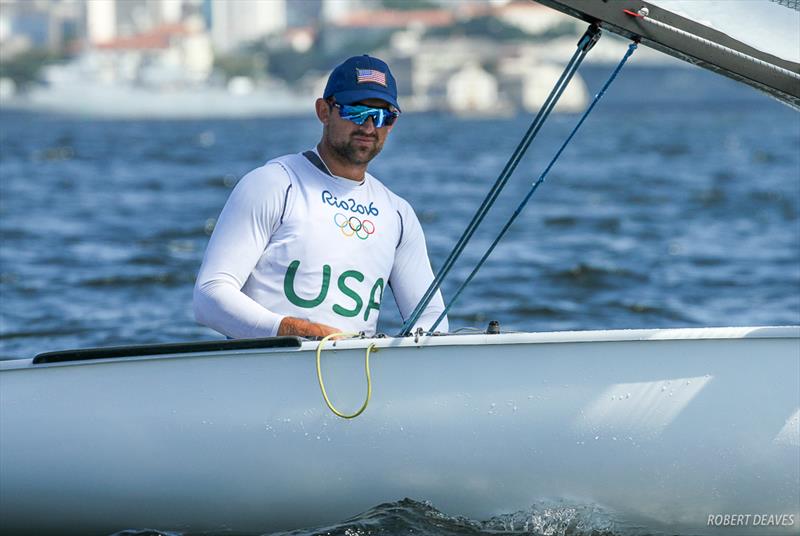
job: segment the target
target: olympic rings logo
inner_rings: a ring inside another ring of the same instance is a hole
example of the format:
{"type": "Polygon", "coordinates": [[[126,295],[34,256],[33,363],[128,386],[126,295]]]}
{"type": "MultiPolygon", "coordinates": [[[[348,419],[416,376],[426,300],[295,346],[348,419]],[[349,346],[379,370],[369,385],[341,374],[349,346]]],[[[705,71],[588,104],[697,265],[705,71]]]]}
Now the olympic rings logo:
{"type": "Polygon", "coordinates": [[[334,217],[334,222],[340,229],[343,234],[348,237],[356,235],[355,236],[362,240],[366,240],[371,235],[375,232],[375,226],[373,222],[366,219],[362,221],[357,216],[347,216],[341,213],[337,213],[334,217]]]}

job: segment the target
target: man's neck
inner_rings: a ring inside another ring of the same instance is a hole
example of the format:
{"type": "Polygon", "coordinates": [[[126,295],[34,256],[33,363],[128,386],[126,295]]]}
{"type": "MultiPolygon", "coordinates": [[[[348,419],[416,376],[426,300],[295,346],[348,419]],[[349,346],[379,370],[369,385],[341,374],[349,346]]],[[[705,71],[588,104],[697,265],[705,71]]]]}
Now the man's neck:
{"type": "Polygon", "coordinates": [[[323,142],[320,142],[317,146],[317,151],[323,162],[331,173],[336,176],[341,177],[358,182],[364,181],[367,165],[355,165],[343,160],[323,142]]]}

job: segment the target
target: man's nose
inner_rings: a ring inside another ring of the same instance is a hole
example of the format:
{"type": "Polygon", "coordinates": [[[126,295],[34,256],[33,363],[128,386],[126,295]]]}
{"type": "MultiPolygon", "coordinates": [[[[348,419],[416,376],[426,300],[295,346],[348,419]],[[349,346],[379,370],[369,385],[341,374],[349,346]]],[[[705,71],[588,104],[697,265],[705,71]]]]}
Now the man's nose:
{"type": "Polygon", "coordinates": [[[374,119],[372,116],[368,116],[364,123],[361,125],[368,133],[375,132],[377,129],[374,123],[374,119]]]}

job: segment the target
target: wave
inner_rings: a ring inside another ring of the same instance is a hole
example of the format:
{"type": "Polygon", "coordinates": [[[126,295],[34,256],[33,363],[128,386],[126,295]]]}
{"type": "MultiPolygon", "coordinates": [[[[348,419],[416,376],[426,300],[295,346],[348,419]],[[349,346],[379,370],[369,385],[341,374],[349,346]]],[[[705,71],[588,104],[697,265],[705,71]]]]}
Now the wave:
{"type": "MultiPolygon", "coordinates": [[[[450,516],[438,510],[429,502],[406,498],[399,501],[380,504],[358,515],[333,525],[264,534],[260,536],[359,536],[413,534],[425,536],[501,536],[506,535],[549,536],[652,536],[656,533],[625,521],[618,516],[597,505],[589,505],[562,500],[542,501],[523,511],[496,516],[484,521],[480,521],[461,516],[450,516]]],[[[129,529],[114,533],[110,536],[190,536],[186,534],[148,529],[129,529]]]]}
{"type": "Polygon", "coordinates": [[[122,276],[118,275],[93,278],[82,281],[81,286],[93,288],[118,287],[159,286],[164,286],[173,287],[194,284],[194,274],[162,273],[158,274],[147,274],[127,276],[122,276]]]}
{"type": "Polygon", "coordinates": [[[303,529],[286,532],[273,533],[267,536],[365,536],[375,534],[417,534],[433,536],[467,536],[512,535],[547,536],[615,536],[622,533],[613,532],[615,524],[610,515],[597,506],[571,504],[561,501],[537,504],[525,511],[497,516],[485,521],[479,521],[461,516],[449,516],[436,509],[431,503],[406,498],[400,501],[382,504],[339,524],[311,529],[303,529]]]}
{"type": "Polygon", "coordinates": [[[548,278],[556,282],[565,283],[572,285],[576,284],[586,287],[612,287],[629,281],[642,282],[647,281],[648,277],[646,274],[616,267],[604,267],[581,262],[565,270],[558,270],[547,274],[548,278]]]}

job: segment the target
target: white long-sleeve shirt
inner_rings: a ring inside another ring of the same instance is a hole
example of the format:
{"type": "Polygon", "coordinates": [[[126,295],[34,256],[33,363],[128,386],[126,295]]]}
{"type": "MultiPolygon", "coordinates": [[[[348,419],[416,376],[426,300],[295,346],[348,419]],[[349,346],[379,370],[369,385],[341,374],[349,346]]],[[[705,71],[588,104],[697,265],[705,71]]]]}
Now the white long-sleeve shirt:
{"type": "MultiPolygon", "coordinates": [[[[422,228],[411,206],[368,173],[362,182],[332,176],[314,151],[274,159],[243,177],[232,192],[214,227],[194,289],[193,308],[197,321],[233,338],[275,336],[284,316],[303,318],[351,332],[375,333],[385,285],[390,285],[401,315],[407,318],[433,279],[422,228]]],[[[414,328],[421,327],[427,330],[444,309],[441,293],[437,293],[414,328]]],[[[448,325],[446,317],[437,329],[446,333],[448,325]]]]}

